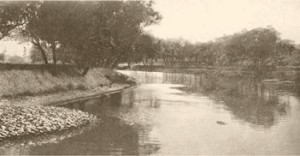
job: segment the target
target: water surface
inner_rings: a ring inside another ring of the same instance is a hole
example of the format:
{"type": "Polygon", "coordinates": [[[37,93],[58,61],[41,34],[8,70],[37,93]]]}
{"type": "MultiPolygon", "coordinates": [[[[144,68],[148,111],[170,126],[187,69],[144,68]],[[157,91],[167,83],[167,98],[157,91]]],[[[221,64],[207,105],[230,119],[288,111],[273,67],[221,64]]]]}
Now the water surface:
{"type": "Polygon", "coordinates": [[[126,90],[119,94],[115,94],[110,97],[89,100],[84,102],[70,104],[65,106],[74,109],[78,109],[92,113],[98,116],[100,120],[82,129],[46,136],[41,139],[31,139],[22,142],[10,143],[13,145],[0,148],[1,154],[50,154],[54,155],[65,154],[90,154],[123,155],[139,154],[143,155],[158,154],[300,154],[300,110],[299,99],[295,91],[295,85],[274,83],[265,83],[248,77],[201,74],[196,75],[190,74],[184,74],[152,72],[122,71],[124,73],[135,77],[141,81],[141,85],[133,89],[126,90]]]}

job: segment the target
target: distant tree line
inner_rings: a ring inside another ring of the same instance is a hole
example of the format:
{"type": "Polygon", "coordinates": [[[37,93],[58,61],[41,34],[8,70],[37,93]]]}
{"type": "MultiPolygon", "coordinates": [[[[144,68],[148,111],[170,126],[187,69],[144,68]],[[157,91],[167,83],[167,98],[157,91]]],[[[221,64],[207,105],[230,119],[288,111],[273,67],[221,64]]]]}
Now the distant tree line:
{"type": "Polygon", "coordinates": [[[158,23],[161,18],[160,14],[154,10],[152,1],[60,1],[21,1],[17,2],[1,2],[0,17],[0,39],[7,37],[13,38],[20,41],[31,42],[34,47],[30,54],[33,61],[39,61],[43,60],[45,64],[51,63],[56,64],[59,62],[78,65],[84,69],[83,74],[86,74],[90,67],[115,67],[119,62],[134,61],[137,59],[132,57],[140,48],[135,45],[140,45],[139,40],[147,36],[143,31],[143,27],[158,23]]]}
{"type": "Polygon", "coordinates": [[[257,71],[261,72],[273,70],[277,66],[296,66],[300,65],[300,49],[293,41],[281,39],[279,32],[269,25],[267,28],[257,28],[250,30],[244,30],[234,34],[221,37],[213,41],[201,43],[194,43],[181,39],[175,39],[161,40],[158,42],[154,42],[159,45],[154,44],[153,47],[156,47],[155,52],[149,59],[159,60],[160,64],[164,66],[176,67],[189,67],[218,66],[222,67],[227,66],[240,67],[244,69],[257,71]]]}

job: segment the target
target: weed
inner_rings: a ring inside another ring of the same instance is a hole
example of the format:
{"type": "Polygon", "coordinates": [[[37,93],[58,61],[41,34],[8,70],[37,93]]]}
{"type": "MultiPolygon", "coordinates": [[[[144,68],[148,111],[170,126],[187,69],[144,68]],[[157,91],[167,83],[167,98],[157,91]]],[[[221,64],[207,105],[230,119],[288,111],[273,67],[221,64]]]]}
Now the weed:
{"type": "Polygon", "coordinates": [[[85,86],[86,85],[80,84],[77,86],[78,91],[79,90],[87,90],[89,88],[85,86]]]}

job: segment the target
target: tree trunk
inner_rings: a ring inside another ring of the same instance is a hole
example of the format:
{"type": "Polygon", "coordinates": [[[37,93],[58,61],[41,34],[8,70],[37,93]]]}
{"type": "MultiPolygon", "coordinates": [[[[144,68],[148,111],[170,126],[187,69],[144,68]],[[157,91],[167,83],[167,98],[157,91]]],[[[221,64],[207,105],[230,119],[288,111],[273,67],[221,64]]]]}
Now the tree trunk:
{"type": "Polygon", "coordinates": [[[130,70],[131,67],[131,61],[129,60],[127,60],[127,65],[130,70]]]}
{"type": "Polygon", "coordinates": [[[89,69],[89,67],[84,67],[83,69],[82,76],[84,76],[88,73],[89,69]]]}
{"type": "Polygon", "coordinates": [[[53,56],[53,64],[56,65],[57,64],[56,51],[56,45],[57,44],[53,43],[51,44],[51,48],[53,56]]]}
{"type": "Polygon", "coordinates": [[[167,59],[163,57],[162,59],[165,66],[167,65],[167,59]]]}
{"type": "Polygon", "coordinates": [[[46,65],[47,63],[48,65],[48,62],[45,50],[43,49],[39,42],[40,41],[34,41],[36,42],[32,41],[32,45],[33,44],[38,47],[42,55],[43,59],[46,65]]]}

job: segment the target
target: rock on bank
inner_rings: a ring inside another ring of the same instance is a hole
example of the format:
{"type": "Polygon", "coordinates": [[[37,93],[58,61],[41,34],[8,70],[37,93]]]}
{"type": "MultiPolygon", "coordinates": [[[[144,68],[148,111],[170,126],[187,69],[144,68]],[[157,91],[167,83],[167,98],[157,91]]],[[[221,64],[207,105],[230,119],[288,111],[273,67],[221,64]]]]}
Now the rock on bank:
{"type": "Polygon", "coordinates": [[[45,133],[64,130],[81,126],[90,122],[97,118],[93,115],[90,115],[87,113],[77,110],[73,110],[65,108],[56,107],[52,107],[46,106],[48,107],[38,106],[6,106],[2,105],[0,108],[0,141],[4,139],[11,138],[21,137],[29,135],[36,135],[40,134],[45,133]]]}

